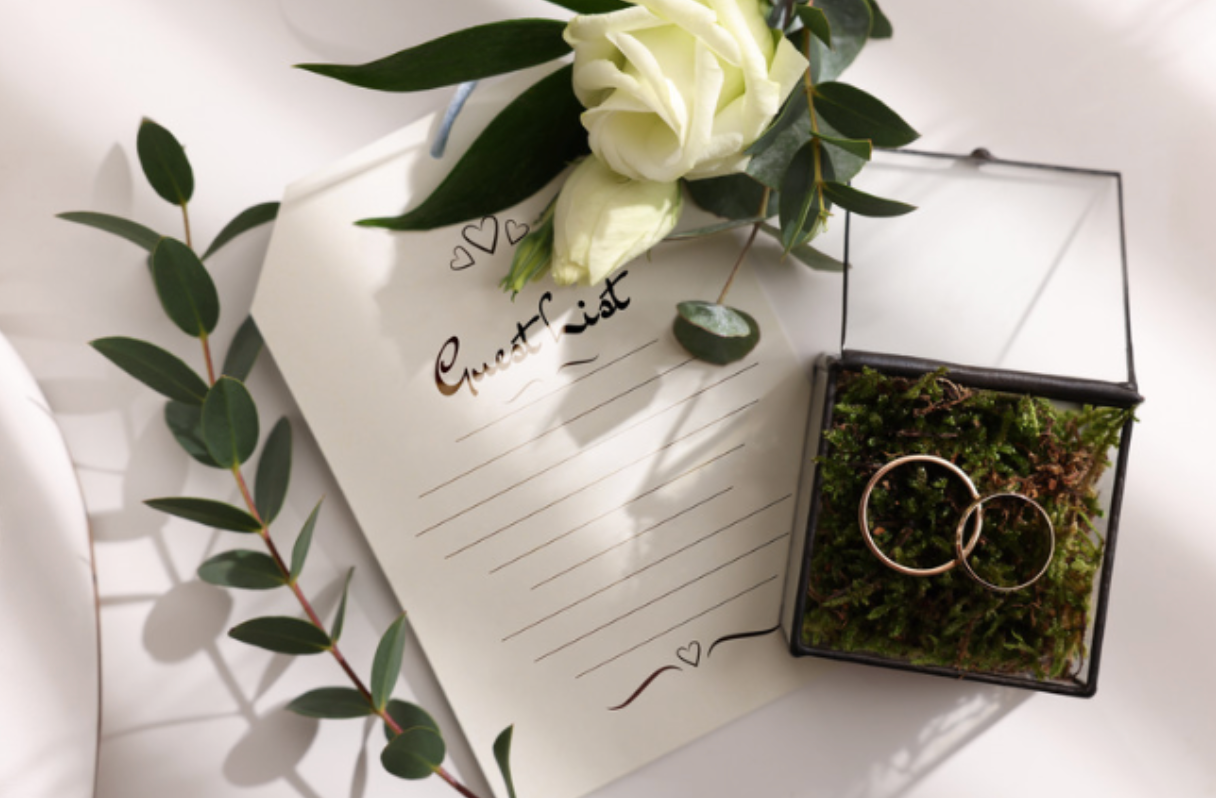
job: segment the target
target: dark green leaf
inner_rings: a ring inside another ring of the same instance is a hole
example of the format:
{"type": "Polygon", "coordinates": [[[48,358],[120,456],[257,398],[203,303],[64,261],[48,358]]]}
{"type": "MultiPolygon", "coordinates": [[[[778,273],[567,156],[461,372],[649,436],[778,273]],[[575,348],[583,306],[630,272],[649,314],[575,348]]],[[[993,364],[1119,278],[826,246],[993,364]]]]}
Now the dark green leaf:
{"type": "MultiPolygon", "coordinates": [[[[716,215],[729,219],[754,218],[759,214],[764,198],[765,186],[744,173],[685,182],[690,195],[698,206],[716,215]]],[[[774,207],[774,198],[770,196],[769,208],[774,207]]]]}
{"type": "Polygon", "coordinates": [[[880,217],[889,217],[902,215],[915,210],[915,206],[898,201],[882,198],[863,192],[844,184],[829,181],[823,188],[824,194],[841,207],[863,216],[880,217]]]}
{"type": "Polygon", "coordinates": [[[376,709],[384,708],[397,681],[401,666],[406,633],[406,617],[403,612],[394,622],[383,635],[379,643],[373,662],[370,689],[376,709]]]}
{"type": "Polygon", "coordinates": [[[510,207],[533,195],[547,184],[571,162],[588,151],[586,133],[579,120],[583,108],[574,95],[571,82],[572,67],[567,66],[539,81],[504,109],[485,129],[434,192],[418,207],[399,217],[363,220],[358,224],[400,230],[425,230],[482,217],[510,207]]]}
{"type": "Polygon", "coordinates": [[[140,224],[120,217],[102,213],[90,212],[67,212],[56,215],[61,219],[88,226],[119,236],[137,245],[150,252],[154,249],[161,237],[158,233],[140,224]]]}
{"type": "MultiPolygon", "coordinates": [[[[442,738],[441,732],[438,725],[426,710],[415,704],[397,699],[391,699],[385,708],[387,713],[402,731],[417,728],[429,729],[442,738]]],[[[397,732],[384,722],[383,729],[387,740],[391,741],[397,732]]]]}
{"type": "Polygon", "coordinates": [[[330,641],[325,632],[307,621],[298,618],[277,616],[256,618],[245,622],[229,630],[229,636],[242,642],[279,653],[294,655],[307,655],[320,653],[330,648],[330,641]]]}
{"type": "Polygon", "coordinates": [[[810,56],[812,80],[816,83],[834,80],[855,60],[869,38],[872,25],[872,12],[866,0],[816,0],[814,6],[822,12],[830,25],[832,47],[828,47],[818,40],[812,40],[810,56]]]}
{"type": "Polygon", "coordinates": [[[222,553],[209,559],[198,568],[198,575],[204,581],[217,586],[259,590],[275,588],[284,585],[286,581],[273,558],[263,553],[249,550],[236,550],[222,553]]]}
{"type": "MultiPolygon", "coordinates": [[[[821,154],[827,157],[831,164],[833,178],[838,182],[849,182],[864,168],[870,157],[862,158],[830,143],[833,140],[839,140],[858,141],[854,139],[847,139],[836,131],[824,118],[818,117],[818,126],[821,140],[829,144],[821,149],[821,154]]],[[[872,155],[872,143],[869,149],[872,155]]]]}
{"type": "Polygon", "coordinates": [[[221,467],[208,452],[201,431],[201,406],[172,400],[165,405],[164,416],[167,426],[182,448],[197,461],[207,466],[217,468],[221,467]]]}
{"type": "Polygon", "coordinates": [[[383,767],[390,773],[400,778],[412,780],[424,779],[432,775],[442,762],[447,750],[442,737],[427,728],[411,728],[396,736],[382,751],[381,760],[383,767]]]}
{"type": "Polygon", "coordinates": [[[462,83],[534,66],[568,54],[571,49],[561,36],[566,23],[543,19],[515,19],[468,28],[363,65],[301,64],[299,68],[368,89],[393,92],[412,92],[462,83]]]}
{"type": "Polygon", "coordinates": [[[242,382],[223,375],[210,389],[202,406],[202,432],[209,454],[223,467],[232,468],[245,462],[252,454],[258,444],[259,428],[256,405],[242,382]]]}
{"type": "Polygon", "coordinates": [[[302,572],[305,564],[322,502],[322,499],[315,506],[302,528],[293,547],[291,570],[291,580],[296,580],[302,572]]]}
{"type": "Polygon", "coordinates": [[[830,136],[818,133],[815,137],[822,141],[830,144],[843,150],[853,156],[865,160],[869,160],[872,156],[872,145],[869,140],[861,139],[850,139],[830,136]]]}
{"type": "Polygon", "coordinates": [[[327,719],[346,719],[362,717],[373,714],[373,710],[366,698],[355,689],[346,687],[326,687],[312,690],[298,697],[289,703],[286,708],[302,716],[327,719]]]}
{"type": "MultiPolygon", "coordinates": [[[[789,254],[804,264],[815,270],[836,273],[843,272],[845,267],[840,261],[808,245],[804,244],[790,249],[789,254]]],[[[781,231],[772,225],[764,224],[761,229],[779,241],[781,240],[781,231]]]]}
{"type": "Polygon", "coordinates": [[[918,138],[919,134],[892,110],[878,99],[867,93],[850,85],[838,82],[830,82],[817,85],[814,90],[816,111],[845,137],[855,139],[870,139],[876,147],[899,147],[907,145],[918,138]]]}
{"type": "Polygon", "coordinates": [[[146,500],[145,504],[154,509],[207,526],[236,532],[247,533],[259,531],[262,527],[256,519],[240,508],[221,502],[204,498],[173,497],[146,500]]]}
{"type": "Polygon", "coordinates": [[[747,173],[772,189],[779,189],[794,157],[811,137],[811,127],[805,92],[799,89],[792,94],[774,125],[748,151],[754,154],[747,167],[747,173]]]}
{"type": "Polygon", "coordinates": [[[824,11],[816,6],[800,6],[797,10],[797,15],[807,29],[821,42],[829,48],[832,48],[832,34],[830,22],[824,11]]]}
{"type": "Polygon", "coordinates": [[[752,225],[764,220],[760,216],[741,219],[733,219],[701,227],[678,232],[670,234],[665,240],[672,241],[690,240],[701,237],[713,235],[741,227],[752,225]]]}
{"type": "Polygon", "coordinates": [[[751,316],[736,309],[717,304],[700,301],[688,301],[677,304],[678,313],[673,329],[676,338],[683,347],[696,358],[719,365],[723,365],[742,359],[758,344],[760,336],[759,326],[751,316]]]}
{"type": "Polygon", "coordinates": [[[251,315],[242,324],[238,329],[230,345],[222,367],[222,373],[242,381],[246,380],[264,345],[263,339],[251,315]]]}
{"type": "Polygon", "coordinates": [[[887,39],[893,37],[893,28],[889,20],[879,6],[877,0],[869,0],[873,17],[873,25],[871,31],[871,38],[876,39],[887,39]]]}
{"type": "MultiPolygon", "coordinates": [[[[798,151],[791,163],[781,189],[780,218],[783,246],[787,252],[814,237],[821,229],[828,206],[827,201],[823,199],[816,181],[815,167],[817,142],[811,141],[798,151]]],[[[820,178],[827,180],[832,178],[830,161],[823,157],[819,157],[820,178]]]]}
{"type": "Polygon", "coordinates": [[[200,337],[213,331],[219,318],[219,300],[215,286],[205,267],[191,249],[176,239],[165,237],[160,240],[152,254],[152,273],[158,295],[167,314],[176,325],[189,335],[200,337]]]}
{"type": "Polygon", "coordinates": [[[256,227],[274,220],[277,216],[280,204],[276,202],[267,202],[250,207],[243,211],[231,220],[221,231],[203,254],[202,259],[205,260],[236,237],[256,227]]]}
{"type": "Polygon", "coordinates": [[[268,525],[277,517],[285,500],[289,484],[292,461],[292,438],[290,422],[284,417],[278,421],[268,437],[259,460],[255,483],[254,496],[259,515],[268,525]]]}
{"type": "Polygon", "coordinates": [[[122,337],[109,337],[92,341],[91,346],[124,371],[150,388],[169,398],[191,404],[201,404],[207,393],[206,383],[192,369],[176,356],[150,343],[135,339],[122,337]]]}
{"type": "Polygon", "coordinates": [[[552,3],[580,14],[593,14],[606,13],[631,7],[626,3],[619,0],[547,0],[552,3]]]}
{"type": "Polygon", "coordinates": [[[182,146],[168,130],[151,120],[143,119],[137,135],[137,151],[141,167],[148,181],[159,196],[175,205],[183,205],[190,200],[194,186],[192,169],[182,146]]]}
{"type": "Polygon", "coordinates": [[[339,604],[337,609],[330,634],[332,641],[336,644],[340,638],[343,629],[346,610],[349,587],[354,573],[354,567],[350,567],[344,585],[339,604]]]}
{"type": "Polygon", "coordinates": [[[788,127],[800,121],[806,124],[809,132],[809,118],[806,92],[801,85],[792,91],[776,118],[759,138],[744,151],[748,154],[754,155],[772,146],[776,138],[782,134],[788,127]]]}
{"type": "Polygon", "coordinates": [[[493,745],[494,755],[508,791],[508,798],[516,798],[515,790],[511,773],[509,758],[514,726],[509,726],[497,737],[493,745]]]}

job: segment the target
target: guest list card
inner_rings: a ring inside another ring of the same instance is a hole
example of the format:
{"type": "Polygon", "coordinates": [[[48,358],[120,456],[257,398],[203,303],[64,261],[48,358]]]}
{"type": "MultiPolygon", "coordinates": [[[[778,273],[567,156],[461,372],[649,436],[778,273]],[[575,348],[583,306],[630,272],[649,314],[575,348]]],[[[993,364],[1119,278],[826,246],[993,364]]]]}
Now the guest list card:
{"type": "Polygon", "coordinates": [[[279,216],[254,306],[254,316],[409,619],[488,778],[504,796],[491,747],[499,731],[514,723],[513,772],[519,793],[534,798],[576,798],[797,687],[806,669],[788,655],[777,625],[801,466],[809,386],[761,292],[745,268],[733,286],[729,303],[749,311],[762,325],[762,342],[748,358],[724,367],[691,359],[670,333],[678,300],[715,297],[739,250],[737,238],[664,244],[595,287],[561,288],[544,279],[511,299],[498,285],[523,234],[556,187],[515,209],[428,233],[396,233],[354,226],[355,219],[388,215],[417,204],[455,161],[427,154],[434,121],[425,120],[289,190],[279,216]]]}

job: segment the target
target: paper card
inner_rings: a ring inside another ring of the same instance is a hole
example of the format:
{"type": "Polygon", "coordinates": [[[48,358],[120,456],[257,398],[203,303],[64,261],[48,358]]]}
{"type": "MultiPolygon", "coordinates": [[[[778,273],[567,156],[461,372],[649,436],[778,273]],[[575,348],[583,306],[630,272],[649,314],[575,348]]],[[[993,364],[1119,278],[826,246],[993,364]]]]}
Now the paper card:
{"type": "Polygon", "coordinates": [[[485,772],[502,793],[491,749],[498,732],[514,723],[513,771],[520,794],[540,798],[578,797],[798,686],[807,667],[788,656],[777,626],[801,464],[809,385],[765,299],[746,268],[735,281],[729,303],[750,312],[763,326],[761,345],[742,361],[721,368],[691,359],[670,333],[677,301],[714,297],[738,254],[739,239],[663,244],[598,287],[572,289],[536,282],[512,301],[497,286],[521,237],[550,194],[476,222],[427,233],[393,233],[354,226],[357,219],[397,212],[417,202],[452,162],[433,163],[425,150],[431,124],[424,121],[287,192],[253,308],[256,320],[412,624],[485,772]]]}

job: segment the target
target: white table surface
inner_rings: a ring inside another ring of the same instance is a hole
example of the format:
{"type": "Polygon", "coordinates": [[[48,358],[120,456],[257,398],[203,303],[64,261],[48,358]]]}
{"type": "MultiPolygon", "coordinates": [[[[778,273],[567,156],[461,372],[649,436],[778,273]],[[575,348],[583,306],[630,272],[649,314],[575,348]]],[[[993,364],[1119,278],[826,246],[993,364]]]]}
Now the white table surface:
{"type": "MultiPolygon", "coordinates": [[[[311,687],[342,683],[330,660],[277,658],[227,639],[223,629],[254,614],[295,612],[286,595],[224,591],[199,583],[193,572],[220,535],[167,519],[140,504],[147,497],[185,494],[231,496],[225,477],[187,462],[159,420],[161,402],[84,345],[98,336],[133,335],[189,348],[158,309],[139,251],[122,241],[53,219],[55,212],[88,209],[129,216],[157,229],[176,230],[177,214],[146,188],[133,151],[140,117],[156,118],[185,141],[198,178],[192,216],[198,237],[208,240],[238,209],[278,197],[284,185],[446,103],[448,94],[382,95],[349,88],[288,68],[301,61],[362,62],[480,20],[553,12],[542,0],[177,1],[2,0],[0,15],[0,325],[45,392],[73,455],[96,538],[103,648],[104,704],[98,797],[453,795],[438,779],[404,786],[379,770],[377,730],[359,721],[311,722],[282,711],[283,703],[311,687]]],[[[963,153],[981,145],[1006,158],[1120,170],[1124,174],[1137,358],[1144,404],[1133,447],[1098,696],[1084,701],[826,662],[812,685],[639,771],[599,793],[603,796],[1071,796],[1216,795],[1216,636],[1212,634],[1216,547],[1204,502],[1212,495],[1210,403],[1216,390],[1216,237],[1212,236],[1213,134],[1216,130],[1216,6],[1197,0],[1030,0],[1020,3],[886,0],[897,38],[870,47],[847,77],[897,107],[924,135],[920,148],[963,153]]],[[[344,649],[366,671],[378,636],[398,611],[307,433],[298,435],[293,487],[282,523],[299,525],[322,493],[329,497],[304,587],[332,610],[346,566],[358,566],[344,649]]],[[[247,309],[267,235],[263,229],[211,261],[226,311],[216,338],[225,344],[247,309]]],[[[482,783],[416,645],[410,643],[402,691],[432,709],[452,742],[452,767],[476,787],[482,783]]],[[[294,407],[268,357],[250,380],[265,412],[295,414],[294,407]]]]}

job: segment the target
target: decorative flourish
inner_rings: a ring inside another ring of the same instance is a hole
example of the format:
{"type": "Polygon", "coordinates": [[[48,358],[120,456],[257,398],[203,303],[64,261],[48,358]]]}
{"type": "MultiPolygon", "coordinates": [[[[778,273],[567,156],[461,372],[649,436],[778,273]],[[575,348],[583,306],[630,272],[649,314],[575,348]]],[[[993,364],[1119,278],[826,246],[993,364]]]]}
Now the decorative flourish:
{"type": "Polygon", "coordinates": [[[479,223],[466,225],[462,230],[462,238],[472,246],[488,254],[493,255],[497,248],[499,233],[499,221],[494,215],[486,215],[479,223]]]}
{"type": "Polygon", "coordinates": [[[458,245],[453,249],[453,257],[450,263],[450,268],[454,271],[460,271],[468,268],[474,265],[475,261],[470,253],[464,246],[458,245]]]}
{"type": "Polygon", "coordinates": [[[627,707],[645,691],[656,678],[662,674],[669,671],[679,671],[683,670],[679,666],[669,665],[658,669],[653,673],[621,704],[608,708],[609,711],[617,711],[627,707]]]}
{"type": "Polygon", "coordinates": [[[707,659],[711,656],[714,650],[719,644],[736,640],[766,636],[780,630],[780,625],[776,625],[770,628],[755,631],[731,634],[719,638],[711,644],[706,654],[707,659]]]}
{"type": "Polygon", "coordinates": [[[702,651],[701,645],[699,641],[694,640],[687,645],[677,649],[676,654],[677,658],[694,668],[698,666],[700,662],[702,651]]]}
{"type": "Polygon", "coordinates": [[[570,361],[562,364],[557,370],[560,374],[560,371],[568,367],[573,367],[592,363],[598,360],[599,355],[589,358],[570,361]]]}

